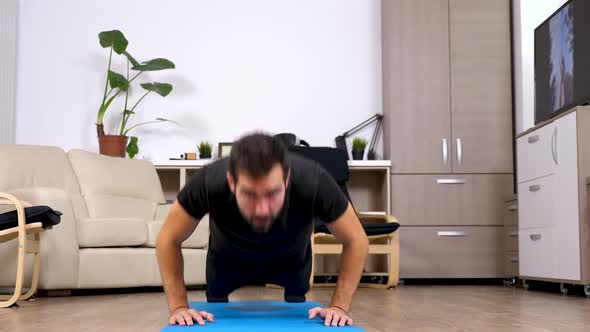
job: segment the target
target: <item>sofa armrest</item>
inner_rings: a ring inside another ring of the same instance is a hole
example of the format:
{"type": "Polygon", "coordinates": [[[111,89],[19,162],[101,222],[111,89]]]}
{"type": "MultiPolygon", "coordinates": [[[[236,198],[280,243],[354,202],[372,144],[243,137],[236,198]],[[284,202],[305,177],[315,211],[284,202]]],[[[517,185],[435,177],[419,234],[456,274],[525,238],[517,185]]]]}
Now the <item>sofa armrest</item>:
{"type": "Polygon", "coordinates": [[[155,215],[154,220],[165,220],[169,213],[171,208],[172,204],[159,204],[161,205],[157,205],[155,215]]]}
{"type": "MultiPolygon", "coordinates": [[[[9,192],[18,198],[39,205],[46,205],[63,213],[60,224],[42,233],[41,238],[41,265],[39,285],[39,289],[65,289],[78,288],[78,245],[76,221],[69,196],[62,189],[40,187],[24,189],[13,190],[9,192]]],[[[0,270],[0,285],[13,285],[16,272],[16,261],[15,257],[17,241],[11,241],[0,244],[0,261],[4,264],[0,270]]]]}

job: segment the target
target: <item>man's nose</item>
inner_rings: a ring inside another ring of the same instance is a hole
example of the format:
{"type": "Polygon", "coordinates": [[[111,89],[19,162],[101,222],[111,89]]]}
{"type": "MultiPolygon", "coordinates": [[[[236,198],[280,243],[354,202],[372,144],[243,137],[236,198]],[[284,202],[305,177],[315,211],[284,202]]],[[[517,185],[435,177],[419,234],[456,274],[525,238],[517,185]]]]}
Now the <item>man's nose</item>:
{"type": "Polygon", "coordinates": [[[255,210],[255,215],[260,216],[265,216],[269,214],[269,203],[267,199],[262,199],[257,202],[255,210]]]}

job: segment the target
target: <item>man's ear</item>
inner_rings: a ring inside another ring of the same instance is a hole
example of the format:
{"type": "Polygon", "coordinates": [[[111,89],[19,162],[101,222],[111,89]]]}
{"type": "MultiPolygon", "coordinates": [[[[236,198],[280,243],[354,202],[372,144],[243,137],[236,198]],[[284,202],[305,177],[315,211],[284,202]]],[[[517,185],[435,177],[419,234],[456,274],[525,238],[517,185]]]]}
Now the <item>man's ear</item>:
{"type": "Polygon", "coordinates": [[[235,183],[233,178],[229,171],[226,173],[226,177],[228,184],[229,187],[233,194],[234,193],[235,195],[235,183]]]}

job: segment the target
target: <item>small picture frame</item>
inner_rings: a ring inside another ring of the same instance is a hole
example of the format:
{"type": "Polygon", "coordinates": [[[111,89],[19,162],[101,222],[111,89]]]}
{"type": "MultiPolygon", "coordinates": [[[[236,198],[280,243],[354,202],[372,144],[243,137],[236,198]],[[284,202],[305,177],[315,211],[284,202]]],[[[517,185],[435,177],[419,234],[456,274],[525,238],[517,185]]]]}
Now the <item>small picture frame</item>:
{"type": "Polygon", "coordinates": [[[229,142],[220,142],[218,145],[218,157],[221,158],[225,157],[230,155],[230,153],[232,146],[233,143],[229,142]]]}

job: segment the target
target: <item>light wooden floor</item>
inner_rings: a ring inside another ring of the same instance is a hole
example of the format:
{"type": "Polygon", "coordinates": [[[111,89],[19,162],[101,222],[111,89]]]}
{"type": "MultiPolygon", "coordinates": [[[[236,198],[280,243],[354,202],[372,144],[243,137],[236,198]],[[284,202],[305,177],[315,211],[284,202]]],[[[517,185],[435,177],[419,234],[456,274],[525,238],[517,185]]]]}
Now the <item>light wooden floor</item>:
{"type": "MultiPolygon", "coordinates": [[[[393,290],[359,289],[351,313],[357,325],[369,331],[475,331],[480,332],[497,331],[590,331],[590,299],[580,296],[563,296],[557,293],[540,292],[497,286],[403,286],[393,290]]],[[[152,293],[88,296],[77,296],[58,298],[39,298],[31,302],[23,302],[19,308],[0,309],[0,331],[90,331],[158,331],[167,324],[167,316],[164,294],[152,293]]],[[[282,300],[282,290],[266,288],[242,288],[231,295],[229,300],[282,300]]],[[[327,303],[331,295],[332,289],[313,289],[307,299],[327,303]]],[[[188,298],[192,301],[205,301],[204,291],[191,291],[188,298]]]]}

